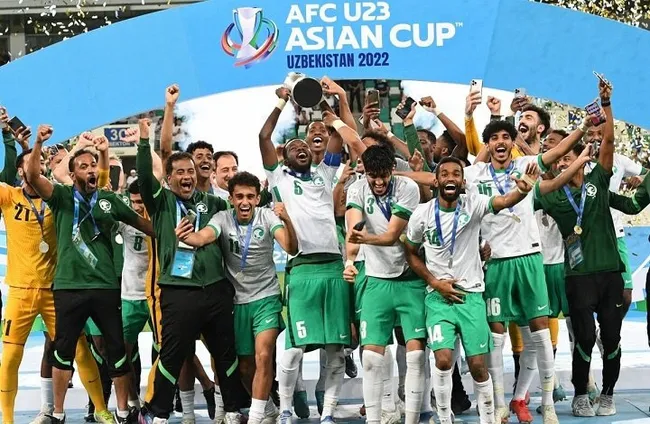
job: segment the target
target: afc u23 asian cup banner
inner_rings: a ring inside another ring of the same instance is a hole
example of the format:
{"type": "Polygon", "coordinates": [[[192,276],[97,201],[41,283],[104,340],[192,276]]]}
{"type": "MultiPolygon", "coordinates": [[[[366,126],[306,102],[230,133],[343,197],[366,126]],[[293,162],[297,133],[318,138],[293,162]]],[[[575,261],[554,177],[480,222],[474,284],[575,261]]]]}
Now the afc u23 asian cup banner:
{"type": "Polygon", "coordinates": [[[182,87],[182,101],[231,90],[282,83],[288,72],[301,72],[317,78],[326,75],[336,79],[403,79],[468,84],[472,78],[482,78],[486,87],[508,90],[525,86],[529,94],[581,107],[593,100],[597,87],[592,71],[603,73],[615,86],[615,106],[617,118],[650,129],[650,114],[646,113],[650,90],[650,32],[587,14],[525,0],[426,0],[336,1],[238,0],[211,0],[137,17],[84,34],[27,55],[0,68],[0,102],[30,126],[45,122],[56,128],[52,143],[128,116],[162,106],[164,88],[174,82],[182,87]]]}

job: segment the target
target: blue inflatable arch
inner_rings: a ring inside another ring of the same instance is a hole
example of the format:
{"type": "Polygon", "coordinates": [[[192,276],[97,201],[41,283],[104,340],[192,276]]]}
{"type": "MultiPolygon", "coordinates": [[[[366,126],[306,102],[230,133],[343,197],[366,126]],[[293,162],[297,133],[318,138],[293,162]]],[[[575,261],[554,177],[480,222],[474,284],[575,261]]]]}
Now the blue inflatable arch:
{"type": "Polygon", "coordinates": [[[112,121],[162,106],[165,87],[176,81],[182,88],[182,100],[248,87],[280,84],[291,70],[319,77],[325,74],[336,79],[402,79],[468,84],[472,78],[482,78],[486,87],[508,90],[524,86],[530,94],[582,107],[594,99],[596,82],[592,70],[605,74],[615,87],[614,106],[617,118],[650,129],[648,106],[650,95],[650,32],[590,15],[524,0],[473,0],[435,1],[407,0],[357,1],[211,0],[138,17],[81,35],[28,55],[0,68],[0,102],[31,127],[46,122],[55,127],[54,143],[112,121]]]}

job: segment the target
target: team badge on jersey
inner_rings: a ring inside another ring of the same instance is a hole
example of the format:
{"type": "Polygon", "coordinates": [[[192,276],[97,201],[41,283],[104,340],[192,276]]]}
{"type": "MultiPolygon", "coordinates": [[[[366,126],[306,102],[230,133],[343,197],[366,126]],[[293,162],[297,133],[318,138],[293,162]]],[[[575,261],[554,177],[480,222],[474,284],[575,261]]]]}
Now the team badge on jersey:
{"type": "Polygon", "coordinates": [[[324,185],[324,181],[322,177],[317,175],[315,177],[314,175],[313,181],[314,185],[318,186],[322,186],[324,185]]]}
{"type": "Polygon", "coordinates": [[[586,192],[587,196],[591,197],[595,197],[597,193],[597,187],[591,183],[590,182],[586,184],[586,192]]]}
{"type": "Polygon", "coordinates": [[[467,224],[469,222],[470,218],[470,216],[464,211],[462,211],[459,215],[459,226],[463,226],[467,224]]]}
{"type": "Polygon", "coordinates": [[[206,204],[202,202],[198,202],[200,203],[197,203],[196,208],[197,212],[202,213],[206,213],[208,210],[208,208],[206,204]]]}
{"type": "Polygon", "coordinates": [[[263,227],[255,227],[253,231],[253,237],[257,240],[262,240],[265,234],[265,231],[263,227]]]}
{"type": "Polygon", "coordinates": [[[108,200],[104,199],[100,199],[98,203],[102,211],[106,212],[104,213],[109,213],[112,207],[111,203],[108,200]]]}

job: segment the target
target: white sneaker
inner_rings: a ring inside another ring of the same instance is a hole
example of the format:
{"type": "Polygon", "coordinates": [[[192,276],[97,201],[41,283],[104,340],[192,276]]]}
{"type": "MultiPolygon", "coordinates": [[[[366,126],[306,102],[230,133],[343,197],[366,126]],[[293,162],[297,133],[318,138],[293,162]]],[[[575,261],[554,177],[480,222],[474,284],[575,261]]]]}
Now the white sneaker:
{"type": "Polygon", "coordinates": [[[559,420],[556,414],[556,413],[555,409],[553,405],[542,405],[541,407],[541,411],[543,418],[543,424],[559,424],[559,420]]]}
{"type": "Polygon", "coordinates": [[[48,409],[46,410],[41,410],[41,411],[34,419],[30,424],[49,424],[51,420],[45,415],[50,415],[53,413],[53,409],[48,409]]]}
{"type": "Polygon", "coordinates": [[[241,420],[242,416],[240,413],[234,412],[227,412],[225,415],[225,421],[224,419],[225,424],[241,424],[241,420]]]}
{"type": "Polygon", "coordinates": [[[276,424],[292,424],[292,412],[288,410],[286,410],[279,414],[276,420],[276,424]]]}
{"type": "Polygon", "coordinates": [[[225,421],[226,414],[222,397],[218,386],[215,386],[215,404],[216,404],[214,424],[221,424],[225,421]]]}
{"type": "Polygon", "coordinates": [[[509,419],[510,413],[509,409],[506,405],[501,407],[496,407],[495,410],[495,419],[497,423],[507,423],[509,419]]]}
{"type": "Polygon", "coordinates": [[[579,417],[594,417],[595,415],[593,408],[588,395],[580,395],[574,397],[572,403],[572,412],[574,416],[579,417]]]}
{"type": "Polygon", "coordinates": [[[275,411],[268,413],[266,413],[265,417],[261,422],[261,424],[274,424],[279,416],[280,415],[278,410],[276,409],[275,411]]]}
{"type": "Polygon", "coordinates": [[[381,419],[381,424],[397,424],[401,423],[401,415],[398,409],[397,408],[393,411],[386,411],[382,410],[381,419]]]}
{"type": "Polygon", "coordinates": [[[599,400],[599,405],[596,412],[596,415],[601,416],[608,416],[615,415],[616,413],[615,401],[612,395],[605,395],[601,394],[599,400]]]}

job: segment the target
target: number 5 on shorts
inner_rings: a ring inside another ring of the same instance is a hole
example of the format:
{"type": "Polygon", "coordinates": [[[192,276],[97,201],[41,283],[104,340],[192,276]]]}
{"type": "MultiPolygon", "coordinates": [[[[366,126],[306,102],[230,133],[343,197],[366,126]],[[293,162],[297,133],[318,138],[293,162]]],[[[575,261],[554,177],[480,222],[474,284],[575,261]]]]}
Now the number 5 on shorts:
{"type": "Polygon", "coordinates": [[[487,304],[487,316],[498,317],[501,315],[500,299],[498,298],[490,298],[492,299],[487,299],[486,306],[487,304]]]}
{"type": "Polygon", "coordinates": [[[302,338],[300,339],[307,337],[307,330],[305,326],[305,321],[297,321],[296,324],[296,326],[298,338],[302,338]]]}

